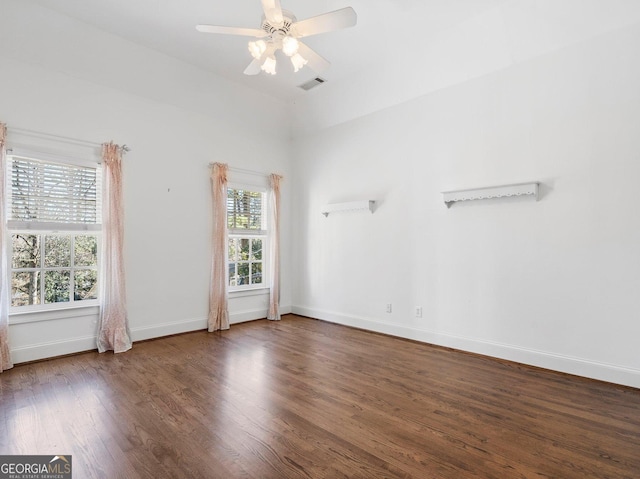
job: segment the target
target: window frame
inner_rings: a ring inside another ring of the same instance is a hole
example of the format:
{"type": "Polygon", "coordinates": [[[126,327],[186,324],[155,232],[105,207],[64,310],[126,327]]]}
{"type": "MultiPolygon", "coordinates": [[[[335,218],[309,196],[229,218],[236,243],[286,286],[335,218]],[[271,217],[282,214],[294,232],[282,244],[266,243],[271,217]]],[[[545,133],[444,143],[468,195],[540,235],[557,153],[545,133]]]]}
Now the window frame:
{"type": "Polygon", "coordinates": [[[35,149],[19,147],[7,149],[7,156],[5,176],[6,180],[5,189],[7,193],[7,219],[6,230],[9,238],[7,242],[8,280],[10,285],[15,272],[40,271],[41,304],[17,306],[8,305],[10,319],[10,323],[17,323],[60,318],[60,314],[63,310],[97,308],[100,304],[100,282],[102,242],[101,233],[102,229],[101,218],[102,191],[101,178],[102,172],[97,155],[89,155],[67,154],[68,149],[54,151],[50,148],[35,149]],[[96,177],[96,223],[72,223],[37,221],[20,221],[12,218],[11,204],[13,195],[12,172],[14,157],[40,162],[46,164],[52,163],[68,166],[95,169],[96,177]],[[39,268],[14,268],[12,235],[21,233],[41,236],[41,259],[39,268]],[[46,267],[44,253],[45,237],[54,235],[71,236],[70,267],[46,267]],[[70,273],[69,290],[69,301],[46,303],[43,291],[45,279],[45,271],[66,270],[70,273]],[[75,266],[73,245],[76,236],[96,236],[96,266],[75,266]],[[96,270],[96,299],[75,300],[74,272],[78,270],[96,270]]]}
{"type": "Polygon", "coordinates": [[[257,193],[261,193],[261,229],[239,228],[229,228],[229,211],[227,207],[227,224],[226,261],[226,275],[227,287],[230,294],[246,292],[254,292],[258,293],[262,290],[269,289],[266,279],[268,278],[269,261],[267,257],[268,247],[268,236],[269,226],[267,220],[267,212],[268,192],[266,187],[250,184],[235,182],[228,182],[227,187],[227,199],[230,190],[240,190],[257,193]],[[231,285],[230,266],[233,263],[249,263],[250,272],[249,275],[251,279],[251,263],[256,263],[259,262],[262,264],[262,282],[257,284],[253,283],[242,285],[231,285]],[[249,248],[249,259],[232,261],[229,256],[229,244],[232,239],[236,240],[245,239],[251,240],[260,239],[262,242],[262,260],[256,261],[251,259],[251,242],[249,248]]]}

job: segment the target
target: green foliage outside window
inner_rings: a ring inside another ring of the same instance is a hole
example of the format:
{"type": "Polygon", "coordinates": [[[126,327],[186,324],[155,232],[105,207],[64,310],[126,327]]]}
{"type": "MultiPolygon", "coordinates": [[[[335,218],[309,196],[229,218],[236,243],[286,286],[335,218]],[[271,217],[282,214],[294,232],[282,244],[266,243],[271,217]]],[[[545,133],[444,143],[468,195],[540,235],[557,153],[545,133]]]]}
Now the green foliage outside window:
{"type": "Polygon", "coordinates": [[[15,307],[44,304],[74,302],[92,299],[97,299],[97,252],[98,244],[96,235],[13,233],[12,241],[11,306],[15,307]]]}

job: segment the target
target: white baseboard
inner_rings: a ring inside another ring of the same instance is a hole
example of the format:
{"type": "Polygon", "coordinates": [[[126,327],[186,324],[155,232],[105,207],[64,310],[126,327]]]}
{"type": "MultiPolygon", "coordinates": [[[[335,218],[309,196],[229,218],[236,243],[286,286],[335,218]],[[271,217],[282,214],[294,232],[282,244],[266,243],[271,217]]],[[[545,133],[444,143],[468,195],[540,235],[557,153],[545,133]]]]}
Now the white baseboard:
{"type": "Polygon", "coordinates": [[[55,341],[24,346],[16,348],[11,350],[11,358],[13,363],[17,364],[32,361],[46,359],[69,354],[93,350],[97,350],[96,340],[96,336],[87,336],[61,341],[55,341]]]}
{"type": "Polygon", "coordinates": [[[207,328],[207,318],[195,318],[157,324],[141,327],[131,328],[131,338],[134,343],[140,341],[189,332],[205,329],[207,328]]]}
{"type": "MultiPolygon", "coordinates": [[[[144,327],[131,329],[132,339],[134,342],[144,340],[153,339],[165,336],[200,330],[207,329],[207,317],[165,323],[144,327]]],[[[263,309],[238,311],[230,313],[229,321],[231,325],[256,320],[263,319],[267,316],[267,311],[263,309]]],[[[291,312],[291,306],[281,307],[281,314],[286,314],[291,312]]]]}
{"type": "Polygon", "coordinates": [[[361,317],[301,306],[292,306],[292,313],[300,315],[399,337],[484,355],[579,376],[600,380],[636,388],[640,388],[640,370],[542,351],[524,348],[512,345],[469,338],[443,333],[417,329],[385,323],[361,317]]]}
{"type": "MultiPolygon", "coordinates": [[[[240,311],[234,312],[230,314],[230,321],[229,319],[231,325],[246,322],[262,319],[266,318],[268,311],[265,309],[258,309],[256,310],[250,310],[240,311]]],[[[281,315],[287,314],[291,313],[291,306],[289,305],[287,306],[280,306],[280,311],[281,315]]]]}
{"type": "MultiPolygon", "coordinates": [[[[12,363],[17,364],[32,361],[45,359],[97,349],[95,336],[85,336],[87,337],[71,338],[67,340],[47,342],[18,347],[11,350],[12,363]]],[[[207,317],[203,318],[196,318],[158,324],[148,326],[131,328],[131,336],[133,342],[153,339],[165,336],[207,329],[207,317]]],[[[267,311],[263,309],[234,312],[230,314],[230,324],[236,324],[266,318],[267,311]]],[[[291,313],[291,306],[281,306],[281,314],[291,313]]]]}
{"type": "Polygon", "coordinates": [[[258,310],[252,310],[238,311],[230,314],[229,321],[231,325],[266,318],[268,311],[263,309],[258,310]]]}

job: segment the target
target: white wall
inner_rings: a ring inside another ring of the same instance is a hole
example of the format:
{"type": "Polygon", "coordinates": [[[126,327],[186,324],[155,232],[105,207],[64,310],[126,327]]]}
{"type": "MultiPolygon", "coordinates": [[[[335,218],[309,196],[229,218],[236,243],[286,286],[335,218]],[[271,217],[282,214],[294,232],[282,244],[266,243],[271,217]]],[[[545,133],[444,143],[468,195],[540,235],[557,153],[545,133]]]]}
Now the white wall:
{"type": "Polygon", "coordinates": [[[640,222],[638,218],[640,163],[640,67],[638,63],[640,28],[636,23],[482,75],[443,87],[421,97],[347,121],[339,116],[294,141],[296,251],[295,256],[294,312],[323,319],[614,382],[640,387],[640,359],[637,342],[640,335],[640,222]],[[540,180],[543,194],[539,202],[523,199],[489,200],[457,204],[447,210],[440,191],[540,180]],[[378,202],[376,211],[321,216],[322,204],[371,198],[378,202]],[[423,307],[423,318],[413,315],[416,306],[423,307]],[[385,304],[393,303],[393,313],[385,313],[385,304]]]}
{"type": "MultiPolygon", "coordinates": [[[[0,20],[0,119],[9,125],[9,145],[16,136],[11,129],[26,129],[99,143],[111,140],[132,147],[124,161],[125,215],[125,246],[129,319],[134,340],[205,328],[208,308],[210,209],[209,161],[225,161],[232,167],[283,174],[283,270],[282,305],[285,312],[291,303],[290,286],[290,177],[288,132],[278,127],[287,121],[286,107],[274,100],[177,61],[48,10],[15,0],[2,0],[0,20]]],[[[11,318],[10,335],[14,362],[18,362],[94,348],[96,310],[62,313],[58,319],[46,322],[19,322],[34,317],[11,318]]],[[[231,322],[265,317],[267,309],[265,295],[230,299],[231,322]]]]}

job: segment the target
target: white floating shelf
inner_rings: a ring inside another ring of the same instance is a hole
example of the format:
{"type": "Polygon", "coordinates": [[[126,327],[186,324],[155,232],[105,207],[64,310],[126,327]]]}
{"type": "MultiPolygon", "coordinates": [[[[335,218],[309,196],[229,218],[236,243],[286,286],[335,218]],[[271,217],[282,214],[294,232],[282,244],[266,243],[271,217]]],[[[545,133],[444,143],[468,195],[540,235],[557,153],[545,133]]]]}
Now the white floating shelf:
{"type": "Polygon", "coordinates": [[[470,189],[442,192],[446,206],[450,208],[453,203],[463,201],[486,199],[517,196],[533,196],[537,202],[538,198],[539,183],[534,182],[530,183],[523,183],[470,189]]]}
{"type": "Polygon", "coordinates": [[[321,213],[326,217],[331,213],[349,211],[364,210],[368,210],[373,213],[375,202],[375,200],[359,200],[361,201],[356,201],[340,203],[328,204],[323,207],[321,213]]]}

